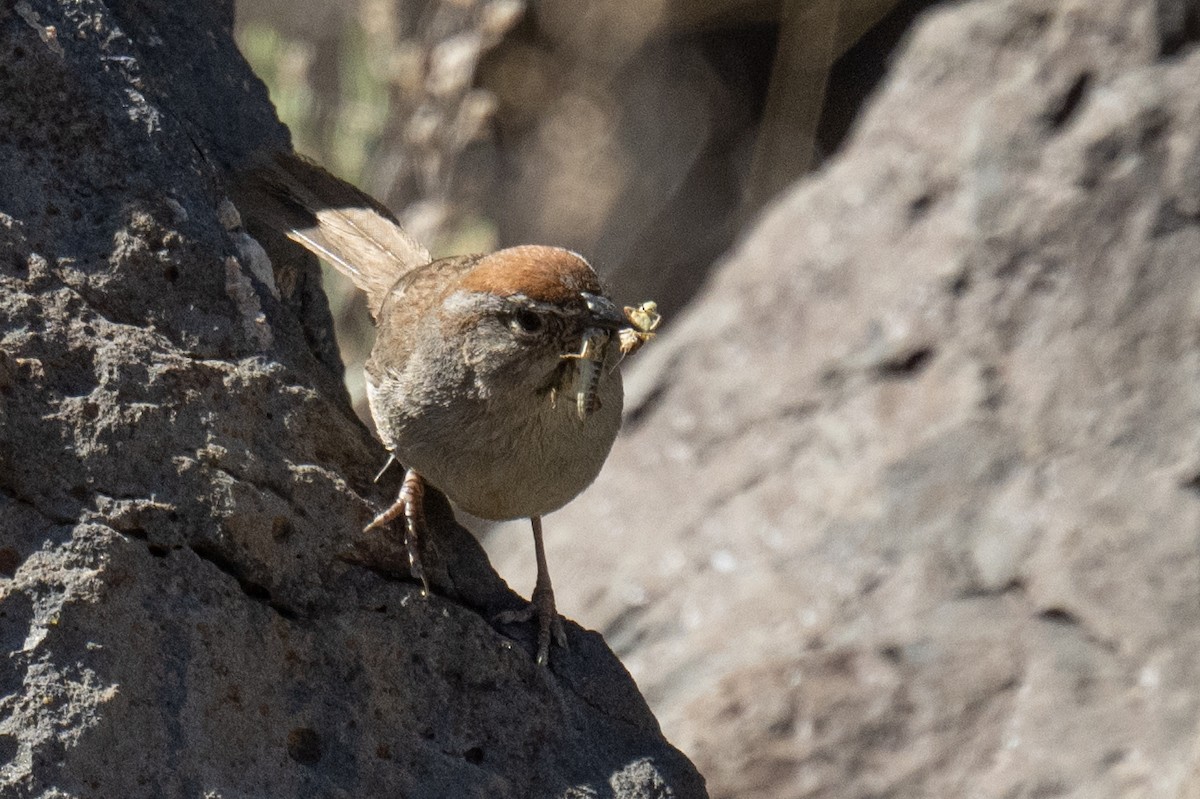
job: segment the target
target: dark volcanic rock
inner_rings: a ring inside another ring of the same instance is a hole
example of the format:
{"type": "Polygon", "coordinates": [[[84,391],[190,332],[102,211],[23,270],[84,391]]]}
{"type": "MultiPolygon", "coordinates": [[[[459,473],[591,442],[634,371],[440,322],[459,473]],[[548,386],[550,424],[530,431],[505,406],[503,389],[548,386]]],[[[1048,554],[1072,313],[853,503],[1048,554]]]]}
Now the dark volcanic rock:
{"type": "Polygon", "coordinates": [[[220,188],[224,170],[255,150],[285,146],[287,137],[232,44],[230,3],[55,2],[6,3],[0,13],[0,336],[0,791],[5,797],[476,796],[703,797],[703,783],[689,763],[666,743],[628,676],[597,635],[571,629],[572,651],[557,658],[552,673],[533,666],[526,637],[515,643],[491,627],[490,616],[517,603],[472,539],[434,502],[441,595],[422,601],[387,539],[362,540],[358,531],[395,485],[375,488],[370,480],[383,454],[347,406],[315,263],[276,261],[273,274],[238,231],[220,188]]]}
{"type": "MultiPolygon", "coordinates": [[[[1190,797],[1200,790],[1200,179],[1200,61],[1195,4],[1132,0],[1016,1],[949,5],[925,16],[843,155],[775,205],[693,307],[641,353],[630,379],[632,425],[590,493],[546,522],[561,608],[603,631],[640,683],[670,737],[692,756],[720,797],[1190,797]]],[[[532,572],[515,554],[497,561],[506,575],[532,572]]]]}

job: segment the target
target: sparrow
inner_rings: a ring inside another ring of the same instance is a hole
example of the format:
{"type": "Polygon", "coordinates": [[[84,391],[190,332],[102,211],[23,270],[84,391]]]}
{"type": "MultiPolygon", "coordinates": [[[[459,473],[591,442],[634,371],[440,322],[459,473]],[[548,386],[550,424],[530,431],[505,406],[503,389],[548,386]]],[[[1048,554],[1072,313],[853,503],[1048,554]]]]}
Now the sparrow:
{"type": "Polygon", "coordinates": [[[364,292],[377,335],[365,368],[369,408],[383,445],[406,470],[396,500],[364,528],[373,532],[403,517],[404,541],[411,571],[426,596],[430,589],[420,553],[426,532],[424,501],[426,486],[433,485],[462,510],[486,520],[531,519],[538,575],[528,608],[499,615],[501,624],[537,619],[537,664],[548,664],[551,640],[565,648],[567,639],[556,606],[543,543],[542,517],[568,503],[593,481],[607,457],[622,420],[621,358],[650,338],[659,321],[653,302],[620,310],[607,295],[594,269],[580,254],[559,247],[530,245],[432,260],[427,250],[407,234],[385,206],[346,182],[294,154],[281,153],[237,177],[234,193],[241,214],[281,233],[334,266],[364,292]]]}

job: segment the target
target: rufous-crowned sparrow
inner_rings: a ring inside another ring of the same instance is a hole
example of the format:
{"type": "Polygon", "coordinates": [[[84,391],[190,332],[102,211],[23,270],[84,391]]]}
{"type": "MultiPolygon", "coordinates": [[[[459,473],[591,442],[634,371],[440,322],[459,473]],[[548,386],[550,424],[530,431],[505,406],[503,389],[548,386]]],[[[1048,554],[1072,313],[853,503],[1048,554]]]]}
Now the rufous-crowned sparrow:
{"type": "Polygon", "coordinates": [[[621,422],[622,386],[617,361],[649,336],[657,319],[651,302],[623,313],[605,295],[594,271],[580,255],[554,246],[521,246],[482,255],[450,257],[431,262],[427,251],[404,232],[389,211],[364,193],[297,156],[282,154],[242,176],[235,190],[242,213],[285,234],[336,267],[365,292],[377,335],[365,369],[370,410],[385,447],[407,469],[398,499],[366,528],[374,530],[404,515],[406,545],[412,573],[429,590],[420,555],[424,530],[423,493],[426,480],[466,512],[488,520],[531,518],[538,572],[531,604],[525,611],[501,616],[503,622],[538,618],[537,663],[547,663],[551,638],[565,647],[565,635],[556,608],[544,551],[540,517],[565,505],[593,481],[606,459],[621,422]]]}

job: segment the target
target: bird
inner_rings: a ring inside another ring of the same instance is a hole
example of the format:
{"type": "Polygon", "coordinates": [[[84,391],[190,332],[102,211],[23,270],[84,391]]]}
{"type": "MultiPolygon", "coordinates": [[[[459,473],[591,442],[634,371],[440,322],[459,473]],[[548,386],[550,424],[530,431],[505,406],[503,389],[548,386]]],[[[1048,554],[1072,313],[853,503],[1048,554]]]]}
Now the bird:
{"type": "Polygon", "coordinates": [[[396,500],[367,524],[366,531],[377,531],[402,518],[410,571],[428,596],[429,585],[421,557],[426,486],[433,485],[463,511],[486,520],[530,519],[538,574],[529,604],[524,610],[499,614],[501,624],[537,620],[537,664],[548,665],[551,641],[566,648],[565,632],[557,610],[544,547],[542,517],[568,503],[596,479],[621,425],[623,391],[619,366],[623,356],[649,338],[659,321],[652,302],[622,310],[609,298],[592,266],[578,253],[555,246],[523,245],[485,253],[433,259],[380,202],[294,153],[277,153],[237,176],[234,194],[241,214],[278,231],[334,266],[364,292],[377,333],[365,370],[369,409],[384,447],[406,469],[396,500]]]}

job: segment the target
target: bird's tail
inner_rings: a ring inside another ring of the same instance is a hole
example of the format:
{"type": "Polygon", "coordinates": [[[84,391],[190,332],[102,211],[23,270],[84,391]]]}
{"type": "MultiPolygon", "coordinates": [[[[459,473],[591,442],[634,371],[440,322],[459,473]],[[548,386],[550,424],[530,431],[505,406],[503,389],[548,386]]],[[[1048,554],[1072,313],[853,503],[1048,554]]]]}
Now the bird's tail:
{"type": "Polygon", "coordinates": [[[377,200],[311,162],[293,153],[277,153],[266,164],[244,171],[235,177],[233,188],[235,203],[244,218],[278,231],[331,264],[365,292],[372,317],[376,316],[389,291],[400,277],[430,261],[428,250],[405,232],[393,214],[377,200]]]}

